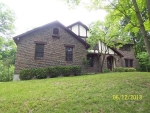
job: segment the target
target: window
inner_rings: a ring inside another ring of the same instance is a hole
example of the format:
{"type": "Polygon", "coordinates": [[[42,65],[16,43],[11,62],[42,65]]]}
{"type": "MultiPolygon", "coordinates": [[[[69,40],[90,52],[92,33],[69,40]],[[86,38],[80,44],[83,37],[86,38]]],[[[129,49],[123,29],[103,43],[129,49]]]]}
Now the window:
{"type": "Polygon", "coordinates": [[[130,67],[133,67],[133,60],[130,60],[130,67]]]}
{"type": "Polygon", "coordinates": [[[133,59],[125,59],[125,67],[133,67],[133,59]]]}
{"type": "Polygon", "coordinates": [[[60,38],[59,33],[59,29],[58,28],[54,28],[53,30],[53,34],[52,37],[55,38],[60,38]]]}
{"type": "Polygon", "coordinates": [[[42,44],[36,43],[35,52],[35,59],[43,59],[44,55],[44,44],[42,44]]]}
{"type": "Polygon", "coordinates": [[[59,29],[58,28],[54,28],[53,31],[53,32],[54,35],[58,35],[59,33],[59,29]]]}
{"type": "Polygon", "coordinates": [[[66,46],[66,61],[73,61],[73,47],[66,46]]]}
{"type": "Polygon", "coordinates": [[[87,59],[89,62],[89,66],[92,67],[94,66],[93,57],[94,56],[88,56],[87,59]]]}

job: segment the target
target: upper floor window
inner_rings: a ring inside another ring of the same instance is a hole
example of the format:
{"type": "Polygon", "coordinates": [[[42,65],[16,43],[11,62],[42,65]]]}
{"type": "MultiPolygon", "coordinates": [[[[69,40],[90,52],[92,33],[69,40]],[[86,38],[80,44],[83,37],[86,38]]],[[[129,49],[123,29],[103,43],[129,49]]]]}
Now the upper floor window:
{"type": "Polygon", "coordinates": [[[66,46],[66,61],[73,61],[73,47],[66,46]]]}
{"type": "Polygon", "coordinates": [[[125,59],[125,67],[133,67],[133,59],[125,59]]]}
{"type": "Polygon", "coordinates": [[[124,45],[124,46],[120,48],[120,50],[125,51],[131,51],[131,46],[129,45],[124,45]]]}
{"type": "Polygon", "coordinates": [[[59,33],[59,29],[58,28],[54,28],[53,30],[53,34],[58,35],[59,33]]]}
{"type": "Polygon", "coordinates": [[[43,59],[44,55],[44,46],[45,44],[36,43],[35,52],[35,59],[43,59]]]}

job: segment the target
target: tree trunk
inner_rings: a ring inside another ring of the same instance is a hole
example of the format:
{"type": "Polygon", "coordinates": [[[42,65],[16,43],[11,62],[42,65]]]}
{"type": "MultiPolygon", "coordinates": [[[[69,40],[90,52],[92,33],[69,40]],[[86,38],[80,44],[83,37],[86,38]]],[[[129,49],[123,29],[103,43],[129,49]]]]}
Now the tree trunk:
{"type": "Polygon", "coordinates": [[[149,20],[150,22],[150,0],[146,0],[147,9],[148,9],[149,20]]]}
{"type": "Polygon", "coordinates": [[[98,54],[98,72],[102,72],[101,67],[101,55],[98,54]]]}
{"type": "Polygon", "coordinates": [[[107,53],[103,54],[103,59],[101,63],[101,71],[103,74],[103,69],[105,58],[105,54],[107,53]]]}
{"type": "Polygon", "coordinates": [[[140,13],[136,0],[132,0],[134,8],[135,8],[136,15],[140,25],[140,29],[143,36],[144,42],[146,47],[147,53],[148,51],[149,60],[150,62],[150,43],[148,39],[147,33],[144,26],[142,18],[140,14],[140,13]]]}

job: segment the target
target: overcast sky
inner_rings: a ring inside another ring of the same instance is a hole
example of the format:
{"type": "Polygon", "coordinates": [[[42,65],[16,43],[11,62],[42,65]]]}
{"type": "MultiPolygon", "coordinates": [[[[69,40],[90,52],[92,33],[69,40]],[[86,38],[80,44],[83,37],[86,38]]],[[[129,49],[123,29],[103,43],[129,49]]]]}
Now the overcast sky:
{"type": "Polygon", "coordinates": [[[87,25],[94,21],[99,20],[104,20],[106,13],[105,11],[93,11],[91,12],[86,9],[83,7],[79,7],[75,9],[69,9],[69,8],[65,3],[60,0],[0,0],[0,2],[5,4],[12,10],[13,10],[16,16],[16,20],[15,25],[16,28],[15,35],[18,35],[25,32],[30,29],[35,28],[40,26],[51,22],[57,20],[59,21],[66,26],[73,23],[77,21],[80,21],[87,25]]]}

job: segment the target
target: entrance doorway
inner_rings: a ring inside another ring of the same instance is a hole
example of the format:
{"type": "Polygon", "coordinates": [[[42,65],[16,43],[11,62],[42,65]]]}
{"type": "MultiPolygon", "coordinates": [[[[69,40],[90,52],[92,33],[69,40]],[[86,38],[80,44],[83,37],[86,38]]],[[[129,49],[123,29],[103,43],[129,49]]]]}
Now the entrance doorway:
{"type": "Polygon", "coordinates": [[[107,59],[107,68],[112,71],[113,67],[113,56],[108,56],[107,59]]]}

